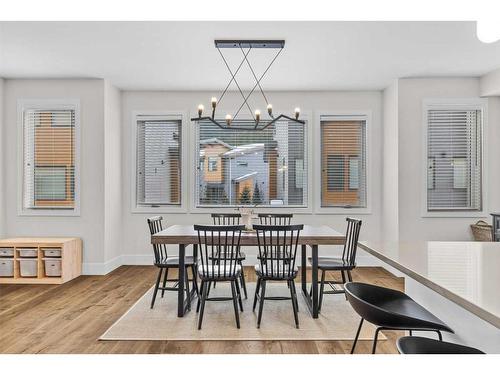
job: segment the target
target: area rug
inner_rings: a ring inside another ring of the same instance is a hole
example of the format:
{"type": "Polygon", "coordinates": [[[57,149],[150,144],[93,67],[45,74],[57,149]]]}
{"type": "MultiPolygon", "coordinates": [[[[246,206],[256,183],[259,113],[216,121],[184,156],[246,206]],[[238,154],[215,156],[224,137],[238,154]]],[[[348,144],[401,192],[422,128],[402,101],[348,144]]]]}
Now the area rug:
{"type": "MultiPolygon", "coordinates": [[[[353,340],[360,320],[343,295],[325,295],[319,319],[312,319],[301,293],[298,289],[299,313],[299,329],[295,328],[291,301],[265,301],[260,329],[256,329],[257,312],[252,312],[253,295],[256,283],[248,283],[249,300],[243,299],[244,312],[240,313],[241,329],[236,328],[232,301],[206,301],[202,330],[197,329],[196,299],[192,308],[183,318],[177,318],[177,293],[166,292],[164,298],[158,293],[154,309],[150,309],[153,287],[145,294],[101,336],[99,340],[172,340],[176,341],[227,340],[261,341],[268,340],[353,340]]],[[[289,296],[289,290],[284,283],[268,283],[266,296],[289,296]]],[[[210,296],[231,296],[229,283],[224,283],[211,290],[210,296]]],[[[360,335],[360,340],[372,340],[375,328],[372,324],[365,323],[360,335]]],[[[379,338],[384,340],[382,333],[379,338]]]]}

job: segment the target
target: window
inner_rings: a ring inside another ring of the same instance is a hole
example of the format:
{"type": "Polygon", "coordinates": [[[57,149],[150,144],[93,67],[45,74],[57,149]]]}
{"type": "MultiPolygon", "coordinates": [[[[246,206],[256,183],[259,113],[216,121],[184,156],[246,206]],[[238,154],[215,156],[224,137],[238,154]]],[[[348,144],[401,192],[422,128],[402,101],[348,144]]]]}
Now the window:
{"type": "Polygon", "coordinates": [[[217,171],[217,168],[218,158],[213,156],[208,158],[208,170],[209,172],[213,172],[217,171]]]}
{"type": "Polygon", "coordinates": [[[181,204],[181,119],[170,116],[155,116],[137,115],[136,120],[137,132],[136,143],[136,206],[151,207],[181,204]]]}
{"type": "Polygon", "coordinates": [[[426,107],[427,127],[427,159],[429,160],[427,178],[427,211],[482,211],[482,110],[474,107],[469,108],[442,105],[430,105],[426,107]]]}
{"type": "Polygon", "coordinates": [[[278,121],[264,130],[252,130],[252,122],[241,120],[233,126],[243,126],[246,130],[222,129],[210,122],[198,122],[197,127],[197,156],[201,161],[196,171],[195,202],[197,207],[256,205],[266,206],[277,205],[288,207],[307,207],[307,158],[305,126],[294,122],[278,121]]]}
{"type": "Polygon", "coordinates": [[[362,116],[321,116],[320,132],[321,140],[321,207],[366,207],[366,118],[362,116]]]}
{"type": "Polygon", "coordinates": [[[23,124],[23,210],[75,210],[76,206],[75,181],[75,163],[76,149],[75,142],[76,106],[61,106],[59,110],[56,105],[43,108],[26,106],[22,111],[23,124]]]}

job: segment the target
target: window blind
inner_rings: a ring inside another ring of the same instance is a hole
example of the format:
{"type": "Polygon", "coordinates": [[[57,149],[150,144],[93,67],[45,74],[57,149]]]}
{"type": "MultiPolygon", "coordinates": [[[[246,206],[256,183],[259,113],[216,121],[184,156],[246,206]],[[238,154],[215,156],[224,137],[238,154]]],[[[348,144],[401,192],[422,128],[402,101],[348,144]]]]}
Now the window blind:
{"type": "Polygon", "coordinates": [[[24,179],[23,183],[24,207],[30,209],[74,209],[75,203],[75,110],[49,110],[31,109],[23,111],[23,123],[24,141],[23,145],[24,179]]]}
{"type": "Polygon", "coordinates": [[[138,206],[180,205],[181,201],[181,120],[157,116],[137,116],[137,149],[136,162],[137,166],[136,181],[136,201],[138,206]]]}
{"type": "Polygon", "coordinates": [[[427,182],[427,206],[429,211],[474,210],[478,211],[482,210],[481,191],[481,179],[482,147],[481,143],[482,133],[482,115],[481,110],[445,109],[428,109],[427,114],[427,159],[428,163],[427,182]]]}
{"type": "Polygon", "coordinates": [[[366,207],[366,120],[332,116],[321,116],[321,207],[366,207]]]}
{"type": "Polygon", "coordinates": [[[307,167],[306,130],[304,125],[286,121],[278,121],[264,130],[252,130],[253,121],[239,120],[232,125],[237,129],[222,129],[209,121],[202,121],[197,124],[197,153],[198,157],[195,186],[197,206],[237,206],[246,205],[302,207],[307,206],[307,167]]]}

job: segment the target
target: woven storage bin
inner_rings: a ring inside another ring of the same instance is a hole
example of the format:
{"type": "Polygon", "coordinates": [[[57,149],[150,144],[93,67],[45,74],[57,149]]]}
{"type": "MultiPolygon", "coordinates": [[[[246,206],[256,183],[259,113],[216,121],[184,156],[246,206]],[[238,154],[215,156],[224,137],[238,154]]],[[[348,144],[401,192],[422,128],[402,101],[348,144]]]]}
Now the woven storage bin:
{"type": "Polygon", "coordinates": [[[485,242],[492,241],[492,225],[491,225],[486,222],[482,220],[480,220],[473,224],[470,225],[475,241],[481,241],[485,242]]]}

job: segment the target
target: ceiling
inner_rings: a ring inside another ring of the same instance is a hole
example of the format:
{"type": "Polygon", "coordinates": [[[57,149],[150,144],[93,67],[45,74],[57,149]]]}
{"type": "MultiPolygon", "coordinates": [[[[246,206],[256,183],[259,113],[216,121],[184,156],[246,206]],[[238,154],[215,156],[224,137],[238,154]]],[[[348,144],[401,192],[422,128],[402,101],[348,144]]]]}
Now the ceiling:
{"type": "MultiPolygon", "coordinates": [[[[145,90],[210,90],[224,88],[230,77],[213,43],[214,39],[286,39],[285,48],[262,82],[263,89],[272,90],[362,90],[383,89],[394,79],[402,77],[463,76],[478,76],[500,67],[500,42],[485,44],[476,39],[476,22],[194,22],[0,22],[0,77],[11,78],[105,78],[121,89],[145,90]]],[[[273,50],[252,50],[249,56],[257,75],[263,71],[272,57],[273,50]]],[[[245,64],[238,76],[244,90],[253,86],[251,73],[245,64]]],[[[229,63],[235,67],[241,58],[241,50],[227,50],[229,63]]]]}

